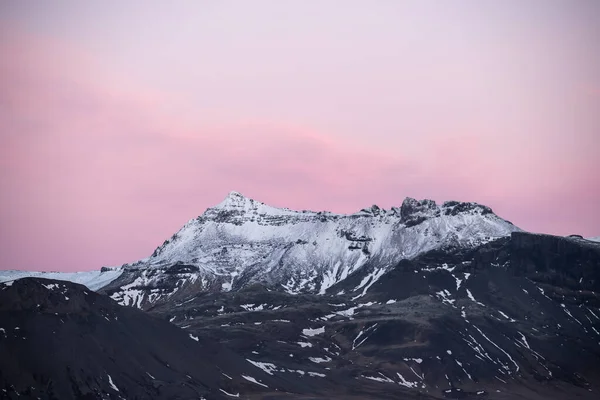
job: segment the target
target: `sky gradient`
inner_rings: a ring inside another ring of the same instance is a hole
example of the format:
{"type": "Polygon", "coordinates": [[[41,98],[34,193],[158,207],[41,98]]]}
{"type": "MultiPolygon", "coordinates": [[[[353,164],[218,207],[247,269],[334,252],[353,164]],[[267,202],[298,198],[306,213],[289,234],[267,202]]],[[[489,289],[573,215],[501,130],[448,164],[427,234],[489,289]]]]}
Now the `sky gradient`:
{"type": "Polygon", "coordinates": [[[115,1],[89,2],[59,1],[2,1],[0,7],[0,269],[77,271],[122,264],[147,256],[186,222],[222,200],[232,189],[270,205],[350,213],[374,204],[387,208],[400,205],[405,197],[480,202],[527,231],[600,236],[600,2],[594,0],[418,1],[217,1],[115,1]]]}

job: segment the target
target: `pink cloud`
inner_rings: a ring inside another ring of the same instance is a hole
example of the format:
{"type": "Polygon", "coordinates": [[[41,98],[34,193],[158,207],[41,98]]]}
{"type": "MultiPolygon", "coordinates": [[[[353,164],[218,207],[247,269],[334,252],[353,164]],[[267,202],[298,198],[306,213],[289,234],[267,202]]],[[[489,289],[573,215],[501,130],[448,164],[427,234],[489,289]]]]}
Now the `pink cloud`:
{"type": "Polygon", "coordinates": [[[457,134],[462,131],[475,132],[482,127],[458,126],[427,140],[415,136],[412,152],[399,147],[382,150],[369,149],[349,140],[331,139],[326,133],[289,123],[266,121],[243,122],[235,119],[226,124],[207,124],[189,117],[184,120],[164,111],[167,98],[110,76],[99,63],[68,44],[28,36],[13,30],[10,35],[0,35],[0,54],[10,55],[0,59],[0,203],[0,268],[47,270],[83,270],[127,262],[146,256],[184,223],[218,202],[232,189],[270,204],[294,208],[352,212],[376,202],[382,207],[399,206],[405,196],[443,200],[453,199],[482,202],[523,228],[554,233],[598,234],[600,194],[596,171],[599,163],[569,161],[555,166],[552,159],[502,143],[502,137],[483,138],[475,133],[457,134]]]}

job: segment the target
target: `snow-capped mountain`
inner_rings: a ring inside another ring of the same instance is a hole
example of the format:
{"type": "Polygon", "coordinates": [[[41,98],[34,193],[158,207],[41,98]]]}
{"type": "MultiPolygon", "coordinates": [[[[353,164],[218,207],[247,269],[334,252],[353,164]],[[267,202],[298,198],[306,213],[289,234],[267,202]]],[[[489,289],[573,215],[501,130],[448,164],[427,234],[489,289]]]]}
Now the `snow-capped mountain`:
{"type": "Polygon", "coordinates": [[[14,271],[0,288],[6,321],[0,329],[0,352],[25,354],[17,362],[6,358],[6,371],[19,371],[6,379],[4,386],[14,396],[57,389],[88,392],[130,395],[137,393],[155,398],[185,397],[188,390],[203,387],[207,398],[280,398],[282,393],[291,399],[374,398],[436,399],[449,398],[596,399],[600,385],[600,244],[577,235],[563,237],[523,232],[479,204],[406,199],[400,207],[384,210],[374,206],[349,215],[280,209],[231,193],[224,201],[188,223],[146,259],[114,269],[104,268],[96,273],[64,275],[101,289],[92,296],[82,287],[38,279],[19,281],[14,271]],[[68,355],[96,353],[101,342],[101,354],[92,358],[93,377],[78,374],[72,357],[56,357],[57,350],[43,360],[44,371],[37,370],[37,362],[26,367],[21,362],[50,337],[55,350],[70,344],[68,355]],[[210,352],[213,346],[195,346],[217,340],[233,352],[228,362],[210,352]],[[107,295],[122,305],[138,307],[157,317],[152,324],[138,310],[117,306],[107,295]],[[132,346],[133,356],[116,362],[113,357],[132,346]],[[55,388],[47,388],[47,376],[56,380],[55,388]],[[182,329],[167,331],[167,321],[182,329]],[[176,347],[164,354],[164,344],[176,347]],[[86,317],[76,316],[81,306],[86,317]],[[101,340],[85,340],[90,335],[101,340]],[[182,364],[180,358],[193,360],[182,364]]]}
{"type": "Polygon", "coordinates": [[[439,205],[430,200],[405,199],[401,206],[387,210],[374,206],[349,215],[326,212],[298,211],[273,207],[246,197],[237,192],[231,192],[223,201],[187,223],[176,233],[155,250],[150,257],[122,267],[124,273],[106,288],[113,298],[126,305],[152,303],[181,289],[188,288],[195,291],[232,291],[257,282],[292,293],[325,293],[333,286],[344,280],[364,267],[368,267],[370,275],[359,289],[362,293],[396,263],[403,259],[410,259],[424,252],[439,248],[473,247],[507,235],[519,229],[509,222],[495,215],[490,208],[479,204],[450,201],[439,205]]]}

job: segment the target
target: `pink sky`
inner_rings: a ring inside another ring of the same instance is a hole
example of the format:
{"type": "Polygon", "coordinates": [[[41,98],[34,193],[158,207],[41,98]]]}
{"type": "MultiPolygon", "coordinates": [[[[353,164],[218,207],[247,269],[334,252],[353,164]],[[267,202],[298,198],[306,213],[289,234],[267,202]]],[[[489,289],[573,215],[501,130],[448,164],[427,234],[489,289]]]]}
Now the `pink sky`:
{"type": "Polygon", "coordinates": [[[0,269],[86,270],[133,261],[148,255],[182,225],[234,190],[272,205],[292,208],[353,212],[373,204],[388,208],[400,205],[404,197],[475,201],[491,206],[496,213],[528,231],[600,236],[600,49],[600,1],[511,0],[499,2],[461,1],[329,1],[177,2],[82,2],[76,1],[2,2],[0,11],[0,269]]]}

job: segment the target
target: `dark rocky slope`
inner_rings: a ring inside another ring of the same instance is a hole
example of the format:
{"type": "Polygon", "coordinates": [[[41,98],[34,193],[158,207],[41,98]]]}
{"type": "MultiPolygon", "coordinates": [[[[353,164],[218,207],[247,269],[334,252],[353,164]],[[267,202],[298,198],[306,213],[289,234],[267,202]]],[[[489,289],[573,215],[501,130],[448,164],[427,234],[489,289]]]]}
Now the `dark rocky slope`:
{"type": "Polygon", "coordinates": [[[9,285],[0,284],[0,398],[85,399],[214,399],[230,398],[226,393],[235,394],[242,392],[249,398],[256,395],[260,398],[277,386],[294,388],[294,383],[285,382],[255,367],[239,356],[213,341],[192,335],[167,322],[135,309],[121,306],[106,296],[89,291],[83,286],[67,282],[25,277],[9,285]],[[259,384],[246,380],[243,375],[255,379],[259,384]]]}
{"type": "Polygon", "coordinates": [[[371,273],[366,267],[333,288],[332,293],[353,293],[349,295],[291,295],[258,285],[233,293],[200,293],[172,303],[158,305],[148,311],[169,320],[194,334],[221,339],[227,346],[254,361],[271,364],[269,370],[275,376],[302,380],[311,393],[336,393],[344,399],[343,393],[357,393],[367,399],[406,388],[412,393],[440,398],[462,398],[486,396],[491,399],[537,399],[596,398],[600,389],[600,317],[598,283],[600,276],[600,244],[577,239],[519,233],[475,248],[452,248],[438,249],[399,263],[371,286],[364,296],[356,298],[354,289],[371,273]],[[361,387],[379,386],[380,392],[364,392],[361,387]]]}

